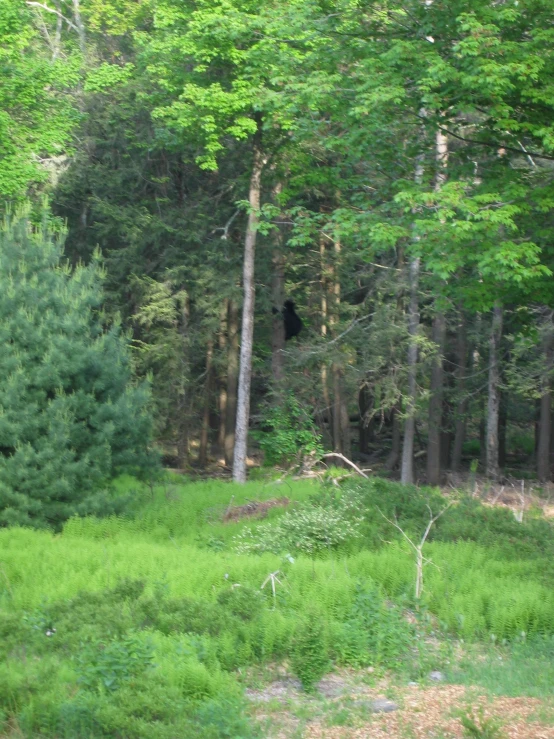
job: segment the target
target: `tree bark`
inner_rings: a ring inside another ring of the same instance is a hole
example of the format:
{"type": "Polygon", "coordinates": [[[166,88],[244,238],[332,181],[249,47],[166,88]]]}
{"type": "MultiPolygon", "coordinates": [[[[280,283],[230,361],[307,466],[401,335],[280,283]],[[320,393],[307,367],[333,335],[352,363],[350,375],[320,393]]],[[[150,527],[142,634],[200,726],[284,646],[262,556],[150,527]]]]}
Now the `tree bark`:
{"type": "Polygon", "coordinates": [[[369,450],[368,445],[372,441],[373,435],[372,422],[368,420],[368,412],[371,406],[370,390],[364,383],[359,390],[358,396],[359,416],[358,420],[359,428],[359,452],[362,454],[368,454],[369,450]]]}
{"type": "MultiPolygon", "coordinates": [[[[332,415],[333,425],[333,450],[349,458],[351,454],[350,427],[346,399],[343,386],[344,382],[343,369],[338,362],[334,362],[332,366],[333,386],[333,411],[332,415]]],[[[329,325],[332,334],[335,338],[340,318],[341,296],[340,271],[341,243],[337,240],[333,240],[332,295],[333,307],[330,314],[329,325]]]]}
{"type": "MultiPolygon", "coordinates": [[[[443,395],[444,375],[443,358],[445,341],[446,323],[445,317],[440,307],[436,310],[433,322],[433,340],[438,348],[438,354],[433,363],[431,371],[431,396],[429,406],[428,430],[427,469],[427,484],[432,485],[439,485],[441,468],[441,426],[443,407],[443,395]]],[[[435,156],[437,164],[437,169],[435,179],[435,191],[439,191],[446,180],[446,169],[448,157],[448,141],[446,135],[439,129],[436,133],[436,141],[435,156]]]]}
{"type": "Polygon", "coordinates": [[[456,380],[456,392],[458,396],[455,419],[454,442],[452,456],[452,470],[457,473],[461,468],[463,445],[465,440],[466,426],[467,401],[466,392],[466,380],[468,364],[467,329],[466,320],[464,314],[460,310],[460,319],[458,324],[458,328],[456,346],[456,362],[457,366],[455,374],[456,380]]]}
{"type": "Polygon", "coordinates": [[[498,436],[499,426],[500,394],[500,344],[502,333],[502,327],[503,313],[500,305],[496,304],[493,309],[491,330],[489,344],[489,363],[487,417],[486,438],[486,474],[491,480],[496,480],[500,477],[499,458],[499,440],[498,436]]]}
{"type": "MultiPolygon", "coordinates": [[[[218,401],[219,419],[218,444],[220,454],[224,457],[225,453],[226,419],[227,409],[227,373],[222,371],[218,373],[219,389],[218,401]]],[[[221,363],[225,357],[225,365],[228,361],[227,344],[227,326],[229,306],[229,301],[227,298],[223,303],[220,315],[220,326],[218,340],[219,352],[221,363]]]]}
{"type": "Polygon", "coordinates": [[[230,467],[233,463],[234,450],[235,446],[235,428],[237,412],[237,393],[239,360],[238,307],[236,301],[232,299],[228,304],[228,315],[227,319],[228,333],[227,389],[226,390],[226,407],[225,430],[224,448],[225,464],[230,467]]]}
{"type": "Polygon", "coordinates": [[[200,438],[198,462],[201,467],[207,466],[208,456],[209,432],[210,413],[212,396],[212,377],[213,353],[214,343],[210,338],[207,345],[206,356],[206,377],[204,391],[204,405],[202,422],[200,438]]]}
{"type": "MultiPolygon", "coordinates": [[[[385,463],[385,469],[391,473],[397,466],[400,454],[401,438],[401,426],[399,418],[399,412],[398,408],[393,408],[391,412],[392,424],[392,440],[391,449],[385,463]]],[[[415,430],[415,424],[414,426],[414,432],[415,430]]]]}
{"type": "MultiPolygon", "coordinates": [[[[417,395],[417,370],[418,348],[417,341],[420,319],[418,295],[420,266],[420,257],[411,258],[408,271],[409,285],[408,331],[409,337],[407,362],[408,368],[408,385],[406,401],[406,414],[402,449],[401,480],[402,484],[414,484],[414,464],[415,414],[417,395]]],[[[423,178],[423,156],[419,154],[416,159],[415,178],[416,185],[421,185],[423,178]]]]}
{"type": "Polygon", "coordinates": [[[502,469],[506,466],[506,453],[507,431],[508,418],[507,411],[507,401],[505,393],[500,392],[499,415],[498,449],[498,460],[499,468],[502,469]]]}
{"type": "Polygon", "coordinates": [[[249,202],[250,208],[245,239],[243,273],[243,304],[237,410],[233,464],[233,481],[242,483],[246,482],[248,433],[249,421],[254,321],[255,289],[254,277],[256,240],[259,218],[261,183],[261,177],[265,162],[261,147],[261,125],[259,121],[258,130],[254,140],[254,156],[249,191],[249,202]]]}
{"type": "Polygon", "coordinates": [[[182,348],[181,363],[182,367],[181,376],[181,385],[178,400],[178,418],[177,459],[179,468],[184,469],[189,465],[189,409],[190,405],[188,387],[188,381],[190,372],[189,341],[188,335],[189,321],[189,301],[188,296],[183,299],[181,311],[181,322],[180,331],[182,339],[182,348]]]}
{"type": "Polygon", "coordinates": [[[443,381],[444,377],[443,360],[446,326],[445,315],[440,312],[435,315],[433,322],[433,341],[437,347],[437,355],[432,363],[430,389],[431,395],[429,405],[427,461],[427,484],[435,486],[440,484],[440,458],[441,427],[443,404],[443,381]]]}
{"type": "Polygon", "coordinates": [[[410,262],[409,271],[410,297],[408,319],[409,344],[408,349],[408,386],[406,402],[406,417],[404,425],[404,433],[402,453],[401,480],[402,484],[414,484],[414,469],[413,460],[415,433],[415,409],[417,394],[417,365],[418,351],[417,338],[419,330],[419,314],[418,291],[420,264],[420,258],[415,258],[410,262]]]}
{"type": "MultiPolygon", "coordinates": [[[[281,389],[285,375],[284,365],[285,332],[283,319],[280,312],[273,316],[272,335],[272,352],[271,369],[273,385],[275,389],[281,389]]],[[[280,248],[275,248],[273,255],[272,300],[275,307],[281,309],[284,301],[284,259],[280,248]]]]}
{"type": "MultiPolygon", "coordinates": [[[[320,236],[320,272],[321,294],[321,335],[324,340],[327,336],[328,328],[328,284],[329,270],[326,255],[326,240],[324,236],[320,236]]],[[[334,449],[333,426],[332,417],[333,415],[329,391],[328,376],[328,367],[324,360],[321,365],[321,380],[322,394],[324,402],[324,416],[326,413],[328,420],[328,433],[334,449]]]]}
{"type": "Polygon", "coordinates": [[[537,453],[537,474],[540,482],[548,482],[551,478],[550,451],[551,450],[552,420],[551,377],[554,364],[554,336],[553,313],[549,311],[543,327],[542,340],[542,348],[544,360],[544,373],[542,378],[541,387],[538,448],[537,453]]]}

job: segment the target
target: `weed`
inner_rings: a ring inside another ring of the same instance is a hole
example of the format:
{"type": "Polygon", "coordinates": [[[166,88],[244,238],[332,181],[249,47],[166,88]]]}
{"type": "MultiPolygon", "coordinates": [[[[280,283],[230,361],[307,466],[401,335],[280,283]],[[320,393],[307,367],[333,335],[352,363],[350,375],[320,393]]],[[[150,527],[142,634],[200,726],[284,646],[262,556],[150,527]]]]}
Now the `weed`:
{"type": "Polygon", "coordinates": [[[153,663],[153,650],[151,642],[139,638],[135,635],[130,635],[121,640],[114,640],[110,643],[82,644],[77,659],[79,678],[78,682],[85,688],[91,690],[103,690],[112,691],[116,690],[126,681],[145,672],[153,663]]]}
{"type": "Polygon", "coordinates": [[[495,719],[491,717],[485,718],[484,714],[481,708],[476,715],[462,714],[460,718],[464,731],[464,736],[470,739],[503,739],[504,735],[501,729],[500,723],[495,719]]]}

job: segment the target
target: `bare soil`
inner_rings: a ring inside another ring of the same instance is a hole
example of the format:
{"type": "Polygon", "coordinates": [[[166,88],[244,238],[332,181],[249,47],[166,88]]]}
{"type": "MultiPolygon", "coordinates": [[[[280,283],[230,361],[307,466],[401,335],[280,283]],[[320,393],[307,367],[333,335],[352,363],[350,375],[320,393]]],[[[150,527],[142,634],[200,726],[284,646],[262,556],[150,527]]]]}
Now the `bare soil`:
{"type": "Polygon", "coordinates": [[[387,677],[370,686],[363,672],[346,671],[328,675],[320,684],[316,695],[310,696],[303,693],[297,679],[283,675],[261,688],[245,691],[252,702],[255,714],[267,727],[266,736],[270,739],[468,739],[461,722],[460,715],[469,715],[485,730],[487,721],[495,721],[498,727],[497,733],[481,733],[484,739],[554,739],[554,708],[549,701],[524,697],[488,697],[482,688],[445,684],[432,685],[412,684],[399,686],[387,677]],[[398,710],[373,712],[375,701],[384,700],[395,702],[398,710]]]}

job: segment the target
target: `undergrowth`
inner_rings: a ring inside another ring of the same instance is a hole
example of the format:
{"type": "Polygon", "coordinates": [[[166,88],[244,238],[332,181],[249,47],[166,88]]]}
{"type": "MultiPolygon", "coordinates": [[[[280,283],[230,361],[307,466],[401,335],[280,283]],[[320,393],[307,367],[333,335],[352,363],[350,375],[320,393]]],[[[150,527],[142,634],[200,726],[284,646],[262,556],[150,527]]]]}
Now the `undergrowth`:
{"type": "Polygon", "coordinates": [[[310,691],[332,664],[398,671],[408,679],[417,679],[436,667],[438,656],[429,638],[444,630],[469,640],[486,639],[497,650],[507,640],[514,658],[532,643],[550,644],[554,628],[554,600],[551,575],[544,558],[551,552],[551,528],[545,521],[512,522],[507,514],[483,509],[477,503],[461,499],[437,523],[423,553],[434,563],[426,568],[423,602],[413,603],[414,562],[398,531],[384,519],[396,520],[408,534],[418,537],[428,521],[429,507],[436,512],[445,504],[436,491],[402,487],[382,480],[351,484],[338,491],[309,482],[253,482],[242,488],[215,481],[192,483],[171,478],[153,491],[128,478],[117,482],[120,495],[134,494],[134,505],[120,518],[69,520],[61,534],[15,528],[0,530],[0,726],[24,737],[99,739],[103,737],[171,739],[179,737],[254,737],[260,733],[242,698],[239,673],[252,664],[287,661],[310,691]],[[291,501],[287,509],[272,508],[263,520],[244,519],[224,524],[221,518],[230,505],[285,496],[291,501]],[[236,552],[236,545],[246,533],[256,541],[275,540],[274,531],[289,532],[285,543],[261,554],[236,552]],[[322,539],[311,512],[342,527],[340,536],[322,539]]]}

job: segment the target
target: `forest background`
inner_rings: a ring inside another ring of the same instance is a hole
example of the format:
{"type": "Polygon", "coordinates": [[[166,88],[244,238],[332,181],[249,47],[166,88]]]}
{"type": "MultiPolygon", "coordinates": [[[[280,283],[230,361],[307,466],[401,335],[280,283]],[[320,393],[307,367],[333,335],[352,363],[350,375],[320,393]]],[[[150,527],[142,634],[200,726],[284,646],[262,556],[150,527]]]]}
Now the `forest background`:
{"type": "Polygon", "coordinates": [[[63,242],[63,256],[72,266],[102,263],[104,292],[95,304],[104,326],[120,323],[132,340],[134,378],[151,380],[155,435],[169,463],[183,469],[224,459],[238,481],[245,480],[250,427],[250,456],[262,448],[269,463],[291,462],[300,454],[332,450],[410,482],[441,483],[446,472],[478,467],[493,480],[514,469],[545,482],[552,478],[554,451],[551,392],[554,359],[552,218],[554,159],[554,12],[548,0],[307,1],[175,0],[4,0],[0,8],[0,197],[9,219],[27,218],[63,242]],[[292,298],[305,326],[299,336],[285,343],[282,315],[271,310],[292,298]]]}

